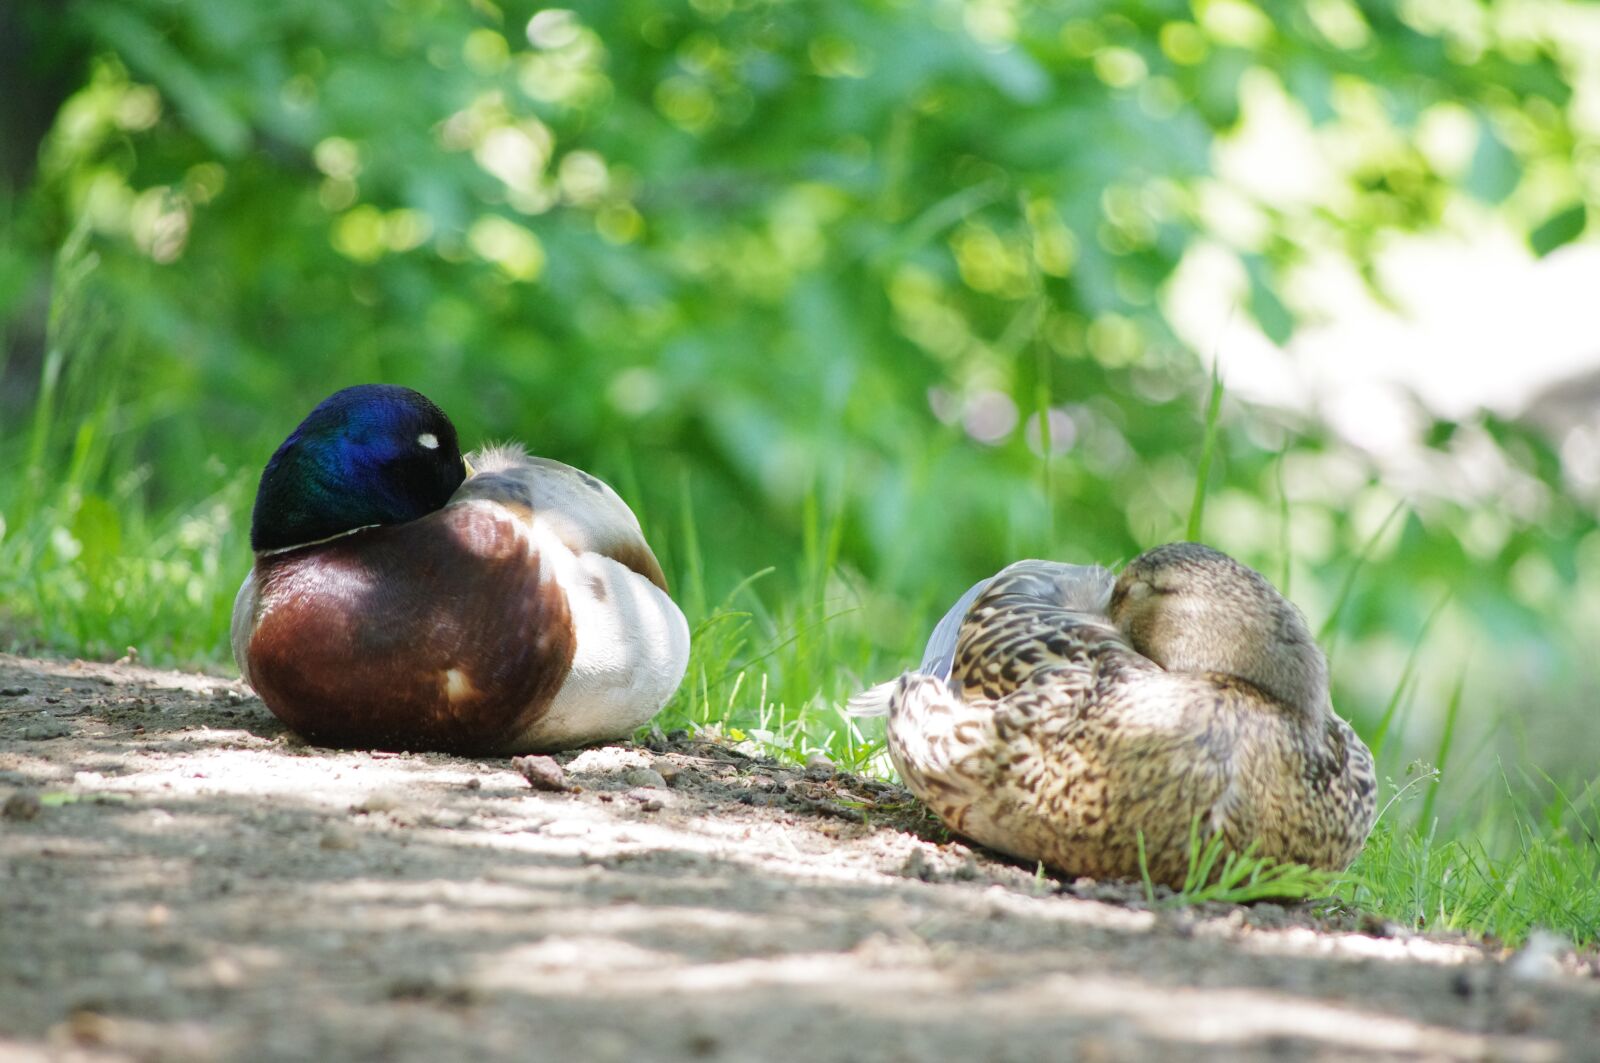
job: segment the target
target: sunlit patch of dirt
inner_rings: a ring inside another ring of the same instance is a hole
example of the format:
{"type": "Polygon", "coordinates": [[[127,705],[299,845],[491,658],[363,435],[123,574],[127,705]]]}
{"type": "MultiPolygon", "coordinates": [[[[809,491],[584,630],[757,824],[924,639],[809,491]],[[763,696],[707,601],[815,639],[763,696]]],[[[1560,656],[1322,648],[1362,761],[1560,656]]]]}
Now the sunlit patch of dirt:
{"type": "Polygon", "coordinates": [[[1053,880],[955,841],[901,789],[818,765],[802,770],[684,734],[561,754],[553,788],[536,790],[510,760],[314,749],[286,732],[245,688],[229,680],[111,665],[0,659],[0,1057],[137,1059],[494,1058],[711,1060],[1276,1058],[1297,1056],[1554,1060],[1582,1055],[1600,1032],[1600,983],[1588,958],[1520,964],[1465,940],[1417,936],[1354,914],[1322,915],[1310,906],[1150,908],[1138,886],[1053,880]]]}

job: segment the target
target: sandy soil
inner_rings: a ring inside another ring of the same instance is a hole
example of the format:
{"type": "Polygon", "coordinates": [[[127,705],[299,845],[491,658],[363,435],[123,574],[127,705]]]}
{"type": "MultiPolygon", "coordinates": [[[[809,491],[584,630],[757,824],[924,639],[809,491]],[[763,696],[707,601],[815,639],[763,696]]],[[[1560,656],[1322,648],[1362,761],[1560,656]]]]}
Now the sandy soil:
{"type": "Polygon", "coordinates": [[[86,1059],[976,1060],[1208,1058],[1600,1059],[1600,962],[1541,942],[1512,957],[1470,942],[1412,935],[1351,913],[1331,917],[1273,905],[1149,910],[1137,888],[1049,880],[953,841],[899,789],[814,766],[802,772],[698,738],[606,747],[560,756],[570,790],[538,791],[510,761],[320,750],[289,736],[246,690],[225,680],[119,666],[0,658],[0,1060],[86,1059]]]}

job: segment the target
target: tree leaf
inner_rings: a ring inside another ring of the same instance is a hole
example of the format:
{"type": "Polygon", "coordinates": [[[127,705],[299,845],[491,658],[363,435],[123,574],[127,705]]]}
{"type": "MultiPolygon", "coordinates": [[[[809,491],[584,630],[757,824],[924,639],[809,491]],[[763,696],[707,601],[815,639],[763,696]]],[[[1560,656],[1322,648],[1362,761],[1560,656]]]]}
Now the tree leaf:
{"type": "Polygon", "coordinates": [[[1487,203],[1498,204],[1510,195],[1520,181],[1521,173],[1520,161],[1486,122],[1480,122],[1479,139],[1469,170],[1463,182],[1464,188],[1473,196],[1487,203]]]}
{"type": "Polygon", "coordinates": [[[176,105],[194,132],[216,152],[230,158],[241,156],[249,146],[251,134],[249,125],[214,91],[209,79],[199,71],[153,27],[122,7],[96,2],[80,9],[84,24],[109,47],[117,51],[137,74],[154,82],[176,105]]]}
{"type": "Polygon", "coordinates": [[[1528,241],[1535,255],[1542,258],[1554,250],[1578,238],[1586,230],[1587,210],[1585,203],[1577,202],[1552,214],[1529,233],[1528,241]]]}
{"type": "Polygon", "coordinates": [[[1246,267],[1250,282],[1250,312],[1265,333],[1275,344],[1282,345],[1288,341],[1293,331],[1294,323],[1293,314],[1277,295],[1267,271],[1265,260],[1259,256],[1247,256],[1246,267]]]}

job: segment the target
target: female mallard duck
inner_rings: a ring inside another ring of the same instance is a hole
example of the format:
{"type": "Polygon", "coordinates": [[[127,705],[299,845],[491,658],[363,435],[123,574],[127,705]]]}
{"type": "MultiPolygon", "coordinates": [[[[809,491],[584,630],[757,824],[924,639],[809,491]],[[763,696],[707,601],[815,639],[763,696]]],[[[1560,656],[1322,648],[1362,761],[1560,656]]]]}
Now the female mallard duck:
{"type": "Polygon", "coordinates": [[[231,642],[238,667],[275,715],[312,741],[333,745],[503,754],[568,747],[627,735],[661,708],[685,674],[689,641],[687,627],[633,513],[608,485],[580,470],[509,447],[491,448],[464,460],[452,421],[422,394],[399,386],[363,385],[339,391],[317,406],[274,453],[262,474],[250,531],[256,561],[234,604],[231,642]]]}
{"type": "Polygon", "coordinates": [[[1357,856],[1374,821],[1374,763],[1365,745],[1331,707],[1326,662],[1300,612],[1255,571],[1206,546],[1180,543],[1153,549],[1134,560],[1116,579],[1105,569],[1032,560],[1017,562],[971,589],[936,628],[921,668],[854,700],[856,712],[888,711],[888,750],[906,785],[955,831],[994,849],[1071,874],[1107,878],[1139,877],[1138,837],[1142,833],[1151,879],[1178,887],[1188,873],[1191,823],[1238,851],[1340,871],[1357,856]]]}

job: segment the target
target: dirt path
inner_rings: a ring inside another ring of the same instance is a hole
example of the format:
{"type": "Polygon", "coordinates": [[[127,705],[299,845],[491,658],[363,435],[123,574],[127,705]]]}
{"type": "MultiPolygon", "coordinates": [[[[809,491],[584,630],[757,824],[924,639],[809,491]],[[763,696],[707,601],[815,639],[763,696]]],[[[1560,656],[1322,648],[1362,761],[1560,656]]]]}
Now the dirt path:
{"type": "Polygon", "coordinates": [[[239,688],[223,680],[119,666],[0,658],[0,1059],[976,1060],[1345,1057],[1541,1060],[1600,1058],[1600,978],[1594,960],[1529,953],[1506,960],[1464,943],[1410,936],[1347,917],[1342,931],[1277,906],[1145,911],[1136,890],[1049,881],[949,841],[899,790],[869,780],[784,767],[705,741],[606,747],[561,757],[576,792],[537,792],[507,761],[323,751],[301,745],[239,688]]]}

